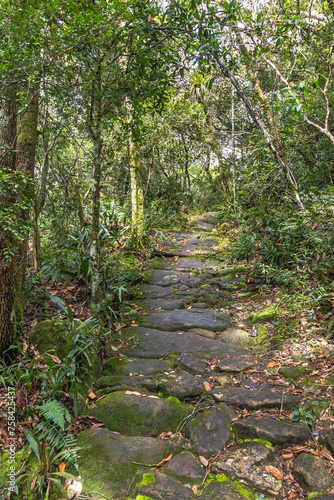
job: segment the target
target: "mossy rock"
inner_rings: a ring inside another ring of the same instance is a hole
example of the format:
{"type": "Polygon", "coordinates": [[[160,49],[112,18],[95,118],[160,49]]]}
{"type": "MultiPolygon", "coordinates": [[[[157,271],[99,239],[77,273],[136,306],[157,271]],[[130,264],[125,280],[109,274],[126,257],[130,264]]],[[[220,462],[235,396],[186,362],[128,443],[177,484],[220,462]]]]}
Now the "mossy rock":
{"type": "MultiPolygon", "coordinates": [[[[19,480],[20,476],[16,477],[15,483],[18,489],[18,495],[13,494],[11,497],[27,500],[44,500],[45,495],[37,492],[35,487],[34,491],[31,491],[31,485],[34,479],[44,473],[45,465],[39,462],[35,456],[32,454],[26,457],[23,449],[15,453],[15,464],[11,464],[10,461],[12,458],[8,452],[0,454],[0,494],[4,492],[2,488],[10,486],[6,479],[9,479],[12,471],[10,467],[14,467],[16,473],[20,470],[23,477],[19,480]]],[[[60,492],[54,492],[49,498],[52,500],[58,500],[63,499],[63,494],[60,492]]],[[[56,469],[52,472],[58,472],[56,469]]]]}
{"type": "Polygon", "coordinates": [[[156,436],[165,431],[175,431],[182,420],[188,415],[189,409],[188,405],[183,404],[176,398],[171,397],[167,399],[164,399],[146,394],[142,397],[134,394],[127,394],[120,391],[110,394],[103,399],[96,403],[96,407],[93,411],[93,415],[103,421],[104,425],[110,430],[133,436],[156,436]]]}
{"type": "Polygon", "coordinates": [[[83,482],[83,494],[94,491],[102,494],[106,500],[112,500],[116,498],[129,499],[129,488],[137,489],[142,483],[142,473],[145,474],[144,483],[149,485],[152,480],[150,476],[150,468],[171,454],[182,452],[184,440],[175,438],[172,442],[158,438],[135,436],[123,436],[117,433],[101,428],[90,428],[78,434],[78,445],[80,449],[79,472],[83,482]]]}
{"type": "Polygon", "coordinates": [[[307,371],[306,367],[302,366],[282,366],[278,371],[283,377],[288,379],[295,380],[296,380],[302,377],[307,371]]]}
{"type": "Polygon", "coordinates": [[[253,324],[262,324],[269,323],[277,319],[277,315],[276,310],[274,307],[269,307],[264,310],[260,312],[256,313],[255,313],[249,318],[253,324]]]}
{"type": "Polygon", "coordinates": [[[40,322],[32,328],[28,334],[30,341],[37,345],[38,350],[42,353],[49,353],[56,356],[61,359],[65,358],[67,354],[67,343],[69,334],[68,325],[63,321],[59,319],[53,319],[40,322]]]}
{"type": "MultiPolygon", "coordinates": [[[[39,351],[43,354],[48,353],[57,356],[61,361],[68,355],[67,346],[70,335],[68,323],[57,319],[53,319],[40,322],[32,328],[28,334],[31,341],[36,344],[39,351]]],[[[94,334],[90,337],[90,333],[86,333],[84,328],[80,330],[81,337],[91,340],[92,338],[92,343],[85,352],[89,360],[89,365],[85,356],[78,354],[77,361],[78,370],[77,373],[81,382],[78,385],[78,389],[83,395],[83,399],[85,400],[88,387],[92,384],[93,380],[97,379],[100,374],[101,360],[100,339],[94,334]]]]}
{"type": "Polygon", "coordinates": [[[269,333],[266,327],[265,326],[260,324],[257,328],[257,341],[258,345],[263,346],[267,345],[269,336],[269,333]]]}

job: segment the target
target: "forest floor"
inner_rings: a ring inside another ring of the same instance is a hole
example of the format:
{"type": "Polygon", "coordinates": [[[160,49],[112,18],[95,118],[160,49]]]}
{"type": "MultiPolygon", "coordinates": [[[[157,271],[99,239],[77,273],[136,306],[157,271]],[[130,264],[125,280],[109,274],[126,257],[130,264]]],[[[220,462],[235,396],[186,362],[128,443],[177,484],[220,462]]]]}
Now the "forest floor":
{"type": "MultiPolygon", "coordinates": [[[[299,500],[309,498],[334,500],[334,359],[332,342],[325,339],[314,319],[294,316],[278,307],[280,298],[277,288],[260,288],[253,282],[251,266],[236,262],[229,265],[224,242],[215,231],[215,213],[210,213],[195,219],[190,230],[169,232],[171,243],[150,260],[149,284],[135,286],[123,306],[124,316],[114,326],[118,334],[105,346],[102,372],[89,396],[91,414],[76,421],[74,431],[78,436],[80,474],[83,482],[82,499],[169,500],[195,499],[258,500],[279,498],[299,500]]],[[[89,316],[89,299],[80,283],[50,285],[49,292],[64,297],[77,316],[84,320],[89,316]]],[[[30,301],[27,311],[27,330],[52,313],[54,305],[47,299],[41,305],[30,301]]]]}

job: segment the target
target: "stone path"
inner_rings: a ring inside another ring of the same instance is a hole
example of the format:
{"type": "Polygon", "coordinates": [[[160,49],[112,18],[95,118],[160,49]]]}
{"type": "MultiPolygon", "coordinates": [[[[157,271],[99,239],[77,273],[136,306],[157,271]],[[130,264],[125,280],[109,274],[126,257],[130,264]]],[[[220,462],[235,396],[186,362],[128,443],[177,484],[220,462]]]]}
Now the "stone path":
{"type": "MultiPolygon", "coordinates": [[[[247,378],[241,385],[236,382],[238,376],[250,368],[263,373],[265,366],[259,345],[247,332],[234,327],[224,308],[245,285],[242,267],[221,268],[220,262],[209,257],[219,248],[214,236],[214,214],[208,214],[195,220],[193,232],[175,232],[175,246],[169,253],[176,256],[163,259],[155,264],[151,283],[140,289],[134,300],[145,312],[136,323],[122,330],[123,347],[105,363],[102,377],[98,381],[100,399],[92,412],[104,424],[84,431],[78,437],[80,452],[80,471],[85,492],[94,492],[90,498],[145,500],[221,499],[226,500],[288,498],[283,476],[279,469],[277,450],[295,444],[304,445],[311,437],[308,429],[303,423],[293,423],[287,418],[262,416],[269,409],[283,410],[298,405],[299,400],[283,386],[277,386],[268,380],[260,385],[247,378]],[[253,412],[264,410],[261,416],[253,412]]],[[[323,495],[334,483],[321,457],[307,453],[300,453],[294,463],[294,476],[304,489],[305,499],[310,492],[320,492],[317,498],[333,500],[334,495],[323,495]]],[[[334,435],[322,437],[334,443],[334,435]]]]}

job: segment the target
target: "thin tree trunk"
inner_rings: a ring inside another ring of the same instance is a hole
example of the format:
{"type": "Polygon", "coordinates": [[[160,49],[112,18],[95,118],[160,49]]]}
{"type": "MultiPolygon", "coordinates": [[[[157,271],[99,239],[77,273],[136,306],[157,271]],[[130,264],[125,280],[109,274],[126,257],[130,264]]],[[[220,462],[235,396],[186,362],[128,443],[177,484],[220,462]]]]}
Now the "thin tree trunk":
{"type": "MultiPolygon", "coordinates": [[[[2,355],[10,345],[15,343],[16,339],[15,310],[14,266],[14,260],[10,252],[11,246],[10,236],[4,226],[0,219],[0,355],[2,355]]],[[[15,97],[15,90],[12,88],[12,94],[3,98],[0,104],[0,168],[4,174],[10,174],[15,172],[15,156],[14,152],[17,130],[17,113],[15,97]]],[[[0,196],[0,202],[3,207],[13,202],[11,192],[6,192],[0,196]]]]}
{"type": "Polygon", "coordinates": [[[102,89],[101,76],[102,70],[100,60],[96,65],[95,77],[93,82],[92,91],[91,109],[90,116],[91,116],[90,131],[93,142],[93,182],[92,205],[92,220],[91,237],[90,256],[91,278],[91,296],[93,303],[98,303],[102,297],[101,290],[99,286],[99,270],[100,266],[99,257],[100,252],[99,243],[100,204],[100,190],[102,171],[102,149],[103,145],[102,132],[102,89]]]}
{"type": "Polygon", "coordinates": [[[231,90],[231,111],[232,133],[232,172],[233,194],[233,202],[234,212],[236,209],[236,168],[235,147],[235,105],[234,92],[234,88],[232,85],[231,90]]]}
{"type": "Polygon", "coordinates": [[[39,228],[38,224],[39,222],[39,217],[44,207],[47,193],[47,184],[50,165],[50,158],[49,133],[47,129],[48,111],[46,106],[44,123],[42,135],[43,153],[43,159],[41,173],[41,178],[39,190],[36,194],[33,206],[33,247],[34,269],[37,272],[40,268],[40,260],[41,246],[39,228]]]}
{"type": "Polygon", "coordinates": [[[129,143],[130,165],[131,191],[132,217],[131,231],[132,233],[132,239],[135,244],[138,240],[138,236],[141,231],[143,227],[144,201],[142,181],[142,176],[141,167],[136,148],[133,138],[130,135],[129,143]]]}

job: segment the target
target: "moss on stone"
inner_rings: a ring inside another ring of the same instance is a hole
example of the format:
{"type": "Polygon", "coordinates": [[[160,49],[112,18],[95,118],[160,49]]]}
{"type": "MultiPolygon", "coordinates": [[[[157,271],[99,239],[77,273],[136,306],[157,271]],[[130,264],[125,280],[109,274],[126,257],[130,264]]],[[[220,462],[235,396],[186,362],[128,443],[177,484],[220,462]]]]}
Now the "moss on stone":
{"type": "Polygon", "coordinates": [[[162,432],[168,430],[175,430],[188,413],[188,406],[180,402],[177,398],[171,397],[166,400],[160,400],[164,403],[158,412],[155,406],[156,400],[147,398],[144,407],[138,403],[146,398],[137,398],[136,396],[126,395],[123,392],[119,391],[110,394],[99,402],[93,411],[93,415],[102,420],[107,429],[132,436],[138,435],[149,436],[158,435],[162,432]],[[157,413],[153,416],[153,411],[157,413]]]}
{"type": "MultiPolygon", "coordinates": [[[[36,500],[44,498],[44,495],[37,494],[36,491],[31,492],[31,484],[34,478],[41,475],[43,471],[44,465],[39,462],[36,457],[32,454],[27,457],[24,449],[23,449],[15,453],[15,470],[16,474],[20,469],[23,476],[21,480],[16,479],[16,483],[19,493],[17,498],[21,498],[27,500],[36,500]],[[25,459],[26,462],[25,466],[23,466],[25,459]]],[[[0,491],[2,492],[1,488],[6,487],[8,484],[5,479],[9,477],[10,468],[13,464],[9,463],[10,454],[6,452],[7,453],[0,454],[0,491]]]]}
{"type": "Polygon", "coordinates": [[[49,353],[55,355],[61,359],[65,358],[67,354],[67,342],[69,333],[68,332],[68,325],[64,322],[58,319],[53,319],[51,320],[47,320],[40,322],[31,329],[28,335],[31,341],[32,342],[37,345],[38,350],[42,353],[49,353]]]}
{"type": "Polygon", "coordinates": [[[269,335],[267,328],[263,325],[259,325],[257,329],[257,341],[258,345],[262,346],[266,345],[268,341],[269,335]]]}
{"type": "Polygon", "coordinates": [[[218,474],[215,478],[216,481],[221,482],[226,482],[230,480],[228,476],[222,474],[218,474]]]}
{"type": "Polygon", "coordinates": [[[123,356],[121,357],[113,357],[109,359],[104,363],[103,367],[103,371],[104,375],[117,375],[124,374],[126,373],[124,369],[123,368],[127,363],[127,357],[123,356]]]}
{"type": "Polygon", "coordinates": [[[250,318],[253,324],[261,324],[268,323],[277,319],[277,315],[276,310],[274,307],[269,307],[258,313],[253,314],[250,318]]]}
{"type": "Polygon", "coordinates": [[[143,476],[142,483],[141,481],[141,486],[144,486],[155,482],[155,477],[154,473],[145,473],[143,476]]]}
{"type": "Polygon", "coordinates": [[[282,366],[278,371],[282,376],[288,379],[295,380],[299,379],[300,378],[305,374],[307,370],[306,367],[302,366],[282,366]]]}

